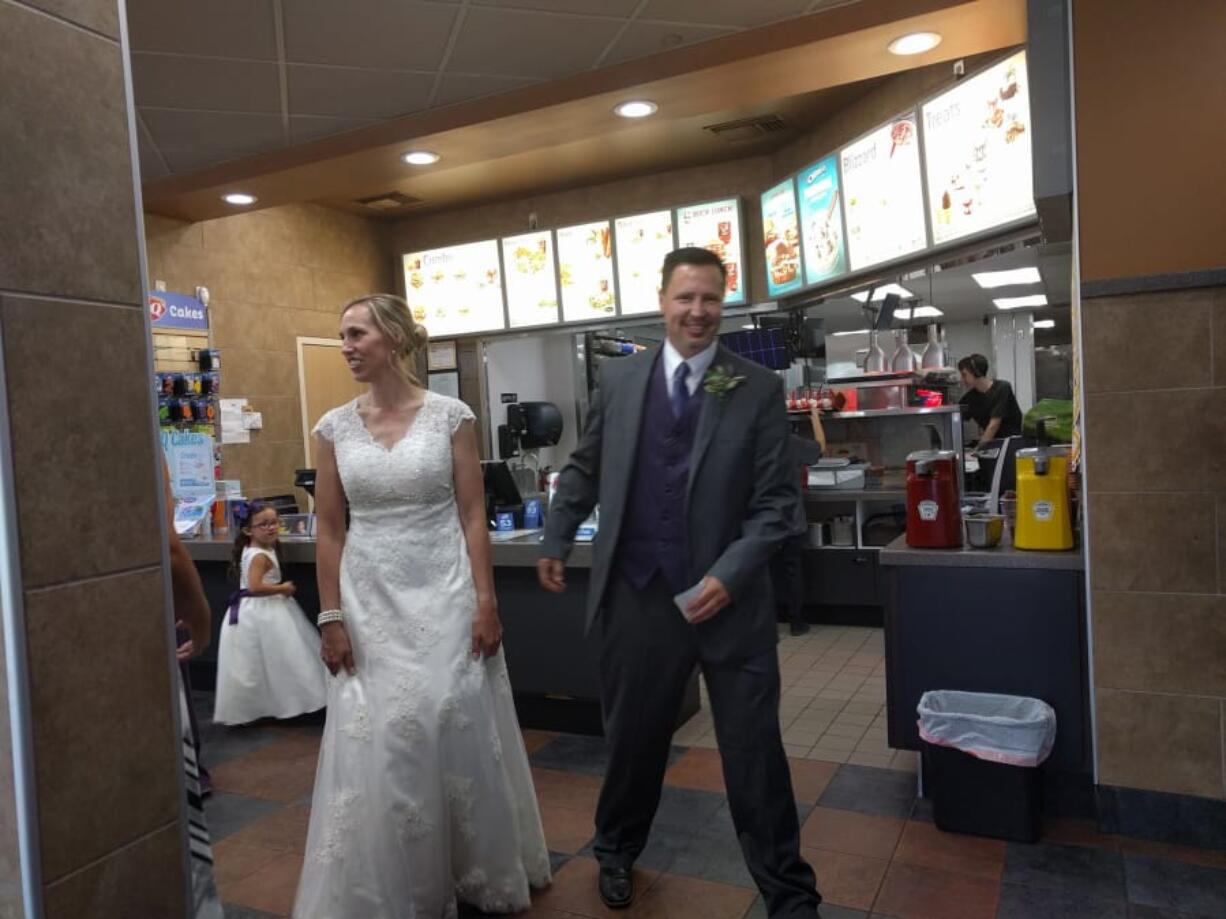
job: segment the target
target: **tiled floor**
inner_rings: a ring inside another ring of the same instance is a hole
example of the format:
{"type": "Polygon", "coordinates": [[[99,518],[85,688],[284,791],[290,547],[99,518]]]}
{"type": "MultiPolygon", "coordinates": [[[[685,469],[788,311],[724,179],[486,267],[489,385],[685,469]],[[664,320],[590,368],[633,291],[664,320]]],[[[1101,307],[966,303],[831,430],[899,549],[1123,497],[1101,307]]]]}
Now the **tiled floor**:
{"type": "MultiPolygon", "coordinates": [[[[1048,824],[1042,844],[1029,846],[943,833],[932,826],[928,804],[915,798],[915,777],[907,771],[909,757],[885,752],[881,706],[880,632],[856,629],[820,629],[801,639],[788,638],[779,646],[787,687],[782,718],[789,739],[793,781],[801,822],[803,852],[817,872],[825,919],[874,916],[919,919],[1216,919],[1226,916],[1226,854],[1100,835],[1090,822],[1059,821],[1048,824]]],[[[593,815],[604,764],[603,744],[598,738],[524,732],[555,870],[554,885],[537,895],[528,916],[544,919],[691,919],[760,919],[766,915],[742,861],[725,801],[722,775],[704,715],[679,731],[651,839],[638,864],[639,898],[633,908],[617,915],[601,907],[595,891],[596,864],[590,857],[593,815]]],[[[218,881],[229,919],[268,919],[288,915],[301,866],[320,725],[307,723],[226,730],[205,723],[205,759],[212,768],[216,791],[207,806],[214,837],[218,881]]]]}

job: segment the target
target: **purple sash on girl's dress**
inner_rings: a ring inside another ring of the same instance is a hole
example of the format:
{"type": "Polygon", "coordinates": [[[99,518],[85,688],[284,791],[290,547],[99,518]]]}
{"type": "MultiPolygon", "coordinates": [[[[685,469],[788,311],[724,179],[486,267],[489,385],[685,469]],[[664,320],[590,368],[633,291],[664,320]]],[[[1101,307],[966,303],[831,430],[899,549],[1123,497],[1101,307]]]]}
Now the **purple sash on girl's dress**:
{"type": "Polygon", "coordinates": [[[253,595],[250,590],[244,588],[235,591],[231,594],[227,602],[229,624],[233,626],[238,623],[239,609],[242,599],[253,595]]]}

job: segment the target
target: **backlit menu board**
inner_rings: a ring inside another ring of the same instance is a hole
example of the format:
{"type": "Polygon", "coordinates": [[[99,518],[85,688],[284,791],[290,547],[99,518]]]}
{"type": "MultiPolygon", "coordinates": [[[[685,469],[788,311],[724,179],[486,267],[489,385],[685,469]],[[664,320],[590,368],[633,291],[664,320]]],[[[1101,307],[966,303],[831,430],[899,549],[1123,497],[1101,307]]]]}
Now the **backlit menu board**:
{"type": "Polygon", "coordinates": [[[766,274],[768,294],[773,298],[804,286],[800,268],[800,240],[794,181],[790,178],[762,194],[761,199],[766,274]]]}
{"type": "Polygon", "coordinates": [[[665,256],[675,248],[671,211],[661,211],[616,219],[614,226],[620,304],[622,315],[650,313],[658,310],[662,263],[665,256]]]}
{"type": "Polygon", "coordinates": [[[551,231],[541,231],[501,239],[505,280],[507,308],[510,327],[515,328],[556,323],[558,319],[558,295],[552,236],[551,231]]]}
{"type": "Polygon", "coordinates": [[[567,322],[590,320],[613,315],[616,310],[616,302],[612,251],[611,226],[607,220],[557,229],[556,235],[561,291],[563,320],[567,322]]]}
{"type": "Polygon", "coordinates": [[[804,280],[805,285],[816,284],[843,274],[848,269],[843,234],[841,201],[837,157],[831,155],[813,164],[796,177],[799,198],[804,280]]]}
{"type": "Polygon", "coordinates": [[[728,305],[738,305],[746,302],[739,199],[734,198],[678,208],[675,212],[679,247],[695,247],[708,249],[718,255],[724,263],[727,273],[727,280],[724,303],[728,305]]]}
{"type": "Polygon", "coordinates": [[[432,338],[503,329],[505,325],[503,310],[503,292],[497,241],[489,240],[408,254],[403,257],[406,296],[415,320],[423,324],[432,338]]]}
{"type": "Polygon", "coordinates": [[[926,247],[926,234],[916,114],[911,112],[897,118],[840,151],[849,260],[851,269],[858,270],[906,256],[926,247]]]}
{"type": "Polygon", "coordinates": [[[934,243],[940,244],[1034,215],[1031,128],[1025,53],[1020,52],[958,85],[922,107],[930,218],[934,243]]]}

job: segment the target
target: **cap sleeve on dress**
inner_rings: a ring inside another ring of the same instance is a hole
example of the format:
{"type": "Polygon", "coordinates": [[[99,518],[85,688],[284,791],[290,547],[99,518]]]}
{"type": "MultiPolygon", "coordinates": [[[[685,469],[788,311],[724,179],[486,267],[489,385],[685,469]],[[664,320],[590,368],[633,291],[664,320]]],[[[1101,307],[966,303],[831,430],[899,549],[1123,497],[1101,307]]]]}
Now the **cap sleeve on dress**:
{"type": "Polygon", "coordinates": [[[468,421],[475,421],[475,416],[467,404],[460,400],[452,399],[448,407],[449,411],[450,429],[453,436],[457,432],[461,424],[468,421]]]}
{"type": "Polygon", "coordinates": [[[331,443],[335,443],[335,417],[336,411],[333,409],[325,413],[320,419],[312,430],[312,434],[319,436],[331,443]]]}

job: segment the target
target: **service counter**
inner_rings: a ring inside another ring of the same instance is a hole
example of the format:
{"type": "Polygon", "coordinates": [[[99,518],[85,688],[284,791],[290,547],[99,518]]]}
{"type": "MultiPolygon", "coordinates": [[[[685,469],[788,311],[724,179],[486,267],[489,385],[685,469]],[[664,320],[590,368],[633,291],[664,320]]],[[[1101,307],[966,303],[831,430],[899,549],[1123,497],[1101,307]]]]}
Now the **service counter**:
{"type": "MultiPolygon", "coordinates": [[[[504,646],[520,722],[523,727],[591,734],[602,734],[599,699],[598,664],[594,640],[584,635],[584,615],[592,554],[591,545],[576,545],[567,565],[567,592],[556,596],[538,586],[535,567],[539,549],[535,533],[514,540],[494,542],[491,546],[495,585],[504,633],[504,646]]],[[[200,573],[213,615],[214,642],[192,665],[192,680],[196,688],[211,689],[215,682],[217,638],[228,598],[237,585],[227,577],[233,541],[220,538],[184,541],[200,573]]],[[[315,543],[313,539],[282,538],[281,545],[284,564],[283,577],[296,583],[296,600],[312,619],[320,609],[315,574],[315,543]]],[[[684,699],[678,725],[693,715],[700,705],[696,674],[684,699]]]]}

